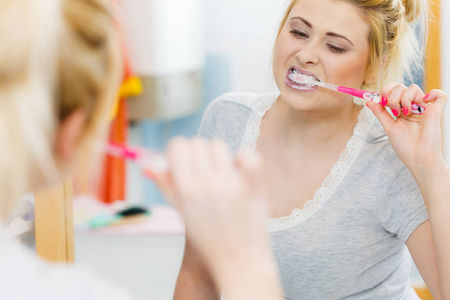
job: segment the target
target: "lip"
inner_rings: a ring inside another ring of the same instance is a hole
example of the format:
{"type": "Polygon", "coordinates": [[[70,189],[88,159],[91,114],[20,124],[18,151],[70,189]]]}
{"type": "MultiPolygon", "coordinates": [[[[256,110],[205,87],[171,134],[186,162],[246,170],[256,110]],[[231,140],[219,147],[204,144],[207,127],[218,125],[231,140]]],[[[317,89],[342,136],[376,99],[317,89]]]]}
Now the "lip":
{"type": "Polygon", "coordinates": [[[294,83],[289,77],[290,73],[290,70],[295,69],[298,73],[310,76],[315,78],[319,81],[321,82],[323,81],[319,78],[313,73],[309,71],[304,70],[296,66],[291,66],[286,73],[285,82],[287,86],[297,91],[304,92],[311,92],[317,89],[318,87],[319,86],[314,86],[307,88],[300,88],[298,84],[294,83]]]}

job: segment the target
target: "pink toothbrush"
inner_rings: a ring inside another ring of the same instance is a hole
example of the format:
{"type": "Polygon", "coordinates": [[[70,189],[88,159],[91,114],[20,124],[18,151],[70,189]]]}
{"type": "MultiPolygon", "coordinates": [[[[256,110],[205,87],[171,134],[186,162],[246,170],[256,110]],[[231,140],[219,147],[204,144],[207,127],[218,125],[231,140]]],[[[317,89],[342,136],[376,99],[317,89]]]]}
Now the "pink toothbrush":
{"type": "MultiPolygon", "coordinates": [[[[368,91],[344,87],[327,83],[317,81],[302,74],[290,74],[289,77],[291,80],[301,84],[306,84],[319,86],[354,96],[361,98],[367,101],[370,101],[381,104],[383,99],[380,94],[368,91]]],[[[412,114],[422,114],[426,109],[425,107],[415,103],[412,103],[412,114]]]]}
{"type": "Polygon", "coordinates": [[[166,172],[168,171],[168,164],[165,158],[163,153],[143,148],[132,147],[116,143],[109,143],[106,147],[106,152],[111,155],[119,158],[128,159],[135,161],[141,169],[142,168],[145,172],[151,171],[166,172]]]}

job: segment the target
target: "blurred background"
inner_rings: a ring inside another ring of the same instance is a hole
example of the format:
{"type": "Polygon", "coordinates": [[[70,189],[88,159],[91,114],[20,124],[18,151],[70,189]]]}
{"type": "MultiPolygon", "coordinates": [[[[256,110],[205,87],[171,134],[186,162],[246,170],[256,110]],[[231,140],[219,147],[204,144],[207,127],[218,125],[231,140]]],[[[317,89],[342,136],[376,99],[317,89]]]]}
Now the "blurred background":
{"type": "MultiPolygon", "coordinates": [[[[285,8],[285,1],[231,0],[118,0],[117,4],[122,15],[122,30],[128,65],[124,86],[128,86],[120,103],[110,134],[110,140],[163,151],[169,140],[176,136],[196,136],[204,110],[211,101],[226,92],[247,92],[260,93],[277,91],[272,76],[271,57],[278,26],[285,8]],[[142,86],[142,90],[136,87],[136,77],[142,86]]],[[[75,233],[75,259],[77,263],[87,264],[118,284],[125,284],[138,299],[172,299],[184,248],[184,227],[177,213],[169,206],[151,181],[143,177],[138,167],[134,163],[106,157],[98,200],[93,202],[92,196],[79,196],[74,198],[75,233]],[[122,224],[85,231],[78,229],[86,220],[132,206],[146,207],[151,215],[132,224],[122,224]]]]}
{"type": "MultiPolygon", "coordinates": [[[[278,26],[287,3],[283,0],[271,1],[247,0],[116,0],[116,5],[122,17],[122,34],[126,61],[124,81],[114,113],[110,136],[110,141],[161,150],[165,148],[170,139],[179,135],[189,137],[196,135],[204,110],[212,100],[226,92],[251,92],[256,93],[273,92],[277,90],[272,78],[271,57],[278,26]]],[[[119,285],[125,285],[137,299],[171,299],[182,257],[184,245],[184,226],[178,215],[167,203],[150,180],[144,178],[135,164],[106,156],[98,191],[88,194],[90,182],[74,182],[73,213],[62,212],[69,223],[73,214],[75,229],[75,240],[65,237],[64,242],[72,245],[74,252],[68,260],[87,265],[119,285]],[[113,215],[129,207],[145,209],[126,220],[110,222],[113,215]]],[[[450,5],[449,1],[435,0],[430,2],[434,15],[431,22],[424,74],[418,75],[415,81],[426,89],[439,88],[450,93],[450,5]]],[[[33,219],[28,215],[24,224],[11,229],[11,236],[18,236],[34,248],[34,234],[25,233],[33,229],[33,219]]],[[[412,283],[421,294],[422,299],[431,299],[416,269],[411,274],[412,283]]],[[[450,158],[450,120],[449,110],[443,125],[445,142],[444,149],[446,159],[450,158]]],[[[44,238],[50,235],[48,231],[43,234],[44,238]]],[[[31,194],[28,202],[34,203],[31,194]]],[[[35,212],[38,219],[38,205],[35,212]]]]}
{"type": "MultiPolygon", "coordinates": [[[[217,1],[190,0],[181,2],[187,9],[180,9],[180,1],[152,1],[120,0],[123,7],[124,17],[123,21],[131,65],[144,84],[144,93],[140,96],[128,100],[131,123],[128,140],[132,144],[138,144],[157,149],[164,149],[168,141],[176,135],[191,136],[196,135],[204,109],[212,100],[226,92],[234,91],[258,93],[272,91],[276,88],[271,76],[271,53],[278,23],[283,9],[283,1],[268,1],[264,2],[251,0],[245,2],[232,0],[217,1]],[[150,95],[145,91],[147,87],[155,91],[160,87],[162,92],[157,95],[150,95]],[[158,16],[155,20],[149,11],[153,11],[158,16]],[[171,83],[163,87],[165,78],[171,83]],[[178,82],[173,85],[174,76],[178,82]],[[147,20],[153,20],[153,24],[147,20]]],[[[131,165],[127,177],[127,200],[135,202],[143,201],[148,204],[161,204],[165,202],[151,183],[138,175],[131,165]]]]}

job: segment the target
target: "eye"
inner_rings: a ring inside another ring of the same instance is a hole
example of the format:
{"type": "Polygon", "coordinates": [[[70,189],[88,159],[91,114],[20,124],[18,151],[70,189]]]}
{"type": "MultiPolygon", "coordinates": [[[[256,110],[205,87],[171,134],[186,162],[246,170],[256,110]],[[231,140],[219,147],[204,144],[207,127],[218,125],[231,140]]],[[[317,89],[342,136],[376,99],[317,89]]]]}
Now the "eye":
{"type": "Polygon", "coordinates": [[[295,36],[295,37],[303,39],[310,37],[305,33],[294,29],[289,32],[295,36]]]}
{"type": "Polygon", "coordinates": [[[347,50],[346,49],[334,46],[335,45],[328,44],[329,49],[334,53],[340,54],[347,53],[347,50]]]}

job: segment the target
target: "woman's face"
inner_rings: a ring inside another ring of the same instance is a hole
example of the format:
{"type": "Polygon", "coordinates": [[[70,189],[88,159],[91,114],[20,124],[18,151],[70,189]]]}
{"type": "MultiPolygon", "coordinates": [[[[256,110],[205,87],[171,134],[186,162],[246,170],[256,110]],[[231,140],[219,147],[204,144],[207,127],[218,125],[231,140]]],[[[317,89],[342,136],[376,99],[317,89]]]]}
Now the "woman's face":
{"type": "Polygon", "coordinates": [[[276,83],[281,93],[282,100],[290,106],[300,110],[321,110],[334,109],[350,104],[352,97],[344,94],[318,87],[301,87],[293,83],[287,76],[292,72],[297,72],[312,76],[324,82],[354,88],[359,88],[365,80],[368,63],[369,51],[368,37],[369,27],[356,7],[343,1],[331,0],[299,0],[293,8],[279,37],[275,50],[273,71],[276,83]]]}

